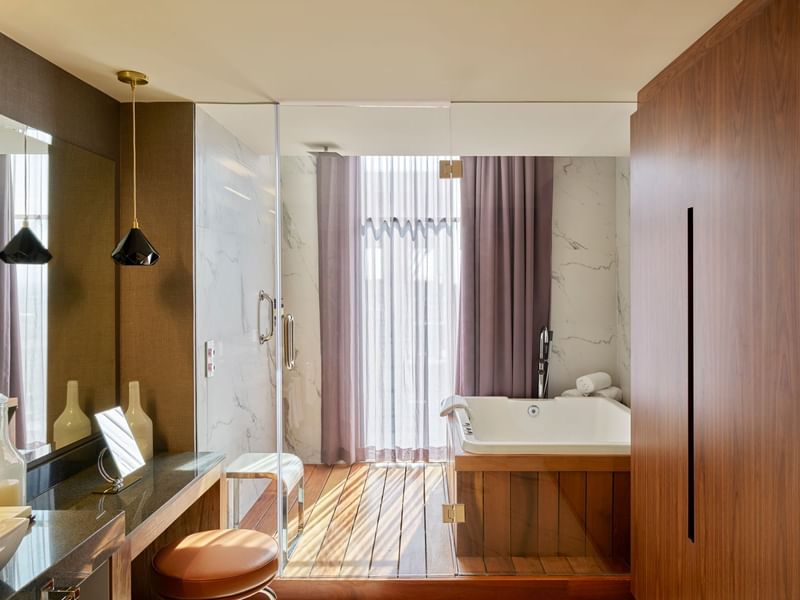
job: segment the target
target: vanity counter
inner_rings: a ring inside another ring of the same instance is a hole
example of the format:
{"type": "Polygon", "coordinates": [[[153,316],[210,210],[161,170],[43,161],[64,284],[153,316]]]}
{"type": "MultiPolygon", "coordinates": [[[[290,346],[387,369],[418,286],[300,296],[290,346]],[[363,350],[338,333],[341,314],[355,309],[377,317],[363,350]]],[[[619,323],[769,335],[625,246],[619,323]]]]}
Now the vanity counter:
{"type": "Polygon", "coordinates": [[[124,541],[124,515],[119,509],[102,512],[71,510],[34,510],[35,519],[9,563],[0,572],[0,600],[15,598],[39,598],[37,592],[53,578],[58,586],[74,585],[82,581],[121,547],[124,541]]]}
{"type": "Polygon", "coordinates": [[[149,597],[150,559],[160,547],[187,533],[221,527],[226,518],[226,493],[221,479],[223,453],[185,453],[156,455],[138,473],[142,479],[114,496],[93,493],[103,482],[96,468],[88,468],[58,484],[32,501],[36,521],[12,560],[0,574],[5,585],[0,590],[0,600],[40,597],[33,592],[53,577],[57,586],[73,585],[81,581],[102,563],[108,560],[111,598],[124,600],[149,597]]]}
{"type": "Polygon", "coordinates": [[[91,511],[98,515],[108,512],[122,511],[125,515],[125,536],[133,535],[139,527],[176,498],[185,488],[212,471],[221,464],[224,458],[224,454],[207,452],[201,453],[187,452],[185,453],[156,455],[137,473],[142,479],[116,495],[105,495],[92,493],[104,483],[96,468],[91,467],[63,481],[32,501],[33,509],[56,510],[74,510],[91,511]]]}

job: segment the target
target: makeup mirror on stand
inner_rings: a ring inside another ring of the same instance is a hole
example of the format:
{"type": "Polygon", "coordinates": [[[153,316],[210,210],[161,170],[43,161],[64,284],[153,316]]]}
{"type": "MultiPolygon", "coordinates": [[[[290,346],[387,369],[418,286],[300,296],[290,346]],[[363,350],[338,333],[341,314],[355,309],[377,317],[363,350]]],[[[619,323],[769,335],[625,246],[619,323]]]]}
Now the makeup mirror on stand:
{"type": "Polygon", "coordinates": [[[143,457],[121,408],[117,407],[96,414],[95,419],[107,445],[107,451],[111,455],[118,474],[115,476],[108,472],[103,462],[106,450],[101,451],[97,464],[101,475],[108,485],[101,486],[95,493],[108,494],[115,494],[135,483],[142,478],[134,473],[146,464],[143,457]]]}

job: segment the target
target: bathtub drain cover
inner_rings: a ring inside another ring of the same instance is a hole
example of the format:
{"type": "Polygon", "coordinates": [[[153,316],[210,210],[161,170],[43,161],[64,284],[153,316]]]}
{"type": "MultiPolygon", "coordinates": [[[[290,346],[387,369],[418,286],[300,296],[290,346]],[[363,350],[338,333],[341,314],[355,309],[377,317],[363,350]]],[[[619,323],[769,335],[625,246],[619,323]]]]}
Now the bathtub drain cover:
{"type": "Polygon", "coordinates": [[[540,407],[534,404],[528,407],[527,411],[529,415],[529,416],[534,417],[538,416],[540,411],[540,407]]]}

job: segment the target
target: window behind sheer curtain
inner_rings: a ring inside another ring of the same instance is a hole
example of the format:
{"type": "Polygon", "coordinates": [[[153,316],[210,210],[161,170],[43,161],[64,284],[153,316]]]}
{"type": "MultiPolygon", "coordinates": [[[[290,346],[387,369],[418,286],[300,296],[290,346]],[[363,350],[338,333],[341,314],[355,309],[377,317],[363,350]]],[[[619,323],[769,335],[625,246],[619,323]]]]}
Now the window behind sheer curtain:
{"type": "Polygon", "coordinates": [[[442,460],[446,458],[446,421],[438,415],[440,400],[454,393],[460,273],[459,222],[460,191],[458,180],[439,179],[439,160],[445,157],[360,157],[358,189],[361,239],[362,243],[361,262],[359,326],[361,339],[361,406],[357,412],[364,442],[361,460],[442,460]]]}
{"type": "MultiPolygon", "coordinates": [[[[46,265],[16,265],[22,355],[25,416],[26,446],[31,447],[46,443],[47,420],[47,365],[48,273],[46,265]]],[[[27,158],[28,168],[28,216],[29,226],[44,245],[48,247],[48,215],[49,163],[47,154],[29,154],[27,158]]],[[[10,158],[11,168],[15,232],[19,230],[25,218],[25,168],[26,156],[13,154],[10,158]]]]}

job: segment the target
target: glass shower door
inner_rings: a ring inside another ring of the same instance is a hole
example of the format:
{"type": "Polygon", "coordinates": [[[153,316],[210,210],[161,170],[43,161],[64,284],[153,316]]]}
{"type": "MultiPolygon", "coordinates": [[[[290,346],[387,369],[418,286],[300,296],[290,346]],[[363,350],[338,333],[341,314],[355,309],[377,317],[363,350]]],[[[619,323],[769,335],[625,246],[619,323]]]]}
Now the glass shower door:
{"type": "MultiPolygon", "coordinates": [[[[318,182],[320,160],[347,161],[357,174],[353,185],[361,190],[381,188],[391,212],[402,195],[413,208],[413,198],[424,198],[425,189],[392,187],[406,168],[428,178],[423,185],[438,188],[436,203],[453,203],[452,181],[439,179],[440,160],[450,161],[449,105],[393,106],[343,104],[280,106],[281,151],[280,168],[281,292],[282,306],[280,334],[281,372],[278,380],[283,392],[279,416],[282,421],[281,452],[301,459],[306,484],[302,492],[287,479],[290,489],[284,518],[291,552],[282,567],[283,577],[307,578],[422,577],[454,576],[455,571],[450,526],[442,522],[442,510],[446,500],[447,441],[439,409],[440,397],[432,398],[423,381],[424,369],[439,373],[446,358],[427,349],[441,346],[440,340],[426,340],[425,331],[437,327],[442,317],[420,299],[437,286],[448,285],[432,265],[442,235],[456,235],[458,217],[453,212],[411,218],[409,214],[367,214],[364,195],[359,195],[353,223],[356,275],[348,284],[354,302],[372,293],[373,306],[381,306],[388,268],[407,275],[408,302],[418,302],[420,310],[411,318],[393,318],[364,305],[351,306],[353,349],[344,358],[354,361],[351,403],[340,412],[350,431],[340,453],[331,439],[340,420],[331,423],[332,404],[342,400],[331,393],[330,379],[323,385],[323,373],[330,373],[331,354],[322,347],[325,324],[320,289],[325,287],[325,277],[350,277],[321,267],[320,239],[331,237],[333,224],[320,217],[318,182]],[[384,373],[420,372],[418,392],[408,394],[397,377],[375,377],[376,339],[408,333],[406,345],[388,357],[384,373]],[[404,415],[416,415],[414,424],[424,430],[425,441],[413,448],[391,424],[404,415]],[[397,400],[392,413],[363,390],[380,389],[397,400]],[[403,348],[414,348],[414,340],[420,340],[419,354],[405,355],[403,348]],[[301,499],[305,526],[299,536],[301,499]]],[[[332,201],[348,202],[343,193],[332,201]]]]}

